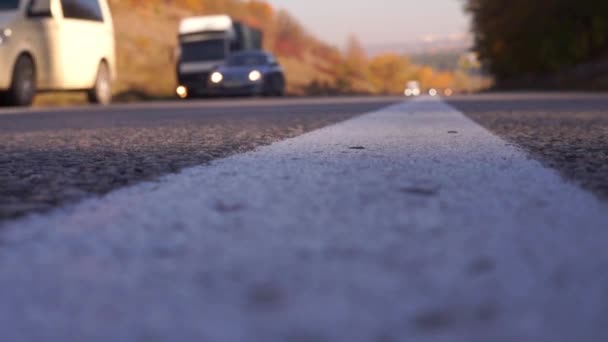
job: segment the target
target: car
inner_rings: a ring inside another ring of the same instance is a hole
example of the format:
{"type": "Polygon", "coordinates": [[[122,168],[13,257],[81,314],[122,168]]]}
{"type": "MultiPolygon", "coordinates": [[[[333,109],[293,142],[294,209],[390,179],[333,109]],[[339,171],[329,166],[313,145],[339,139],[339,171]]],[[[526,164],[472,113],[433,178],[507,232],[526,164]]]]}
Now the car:
{"type": "Polygon", "coordinates": [[[210,75],[208,81],[208,89],[212,95],[251,95],[274,96],[283,96],[285,92],[286,81],[284,73],[282,68],[272,54],[264,51],[243,51],[231,54],[227,59],[224,65],[217,67],[210,75]]]}
{"type": "Polygon", "coordinates": [[[112,98],[112,82],[116,79],[115,62],[115,45],[113,23],[107,0],[2,0],[0,6],[0,104],[15,106],[26,106],[31,105],[37,93],[47,91],[86,91],[90,103],[109,104],[112,98]]]}
{"type": "Polygon", "coordinates": [[[404,95],[409,97],[412,96],[419,96],[421,93],[421,89],[420,85],[418,81],[408,81],[407,83],[404,91],[404,95]]]}

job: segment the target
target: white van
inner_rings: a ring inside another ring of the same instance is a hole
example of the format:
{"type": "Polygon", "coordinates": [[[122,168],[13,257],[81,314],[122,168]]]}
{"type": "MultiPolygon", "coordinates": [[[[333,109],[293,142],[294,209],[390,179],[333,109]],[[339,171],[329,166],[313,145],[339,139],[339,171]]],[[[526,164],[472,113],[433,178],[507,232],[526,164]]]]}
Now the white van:
{"type": "Polygon", "coordinates": [[[106,104],[110,102],[112,97],[111,84],[116,77],[115,66],[115,48],[113,24],[107,0],[0,0],[0,104],[23,106],[30,105],[38,91],[53,91],[74,90],[87,91],[89,101],[93,103],[106,104]]]}

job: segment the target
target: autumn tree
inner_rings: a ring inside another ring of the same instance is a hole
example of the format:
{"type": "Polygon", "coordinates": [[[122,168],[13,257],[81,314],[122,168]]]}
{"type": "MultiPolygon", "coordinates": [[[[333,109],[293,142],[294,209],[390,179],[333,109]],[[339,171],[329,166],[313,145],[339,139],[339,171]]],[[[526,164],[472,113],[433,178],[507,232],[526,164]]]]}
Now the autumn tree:
{"type": "Polygon", "coordinates": [[[550,73],[604,56],[608,53],[608,0],[540,0],[536,1],[524,0],[466,0],[466,9],[472,16],[472,28],[475,35],[475,47],[484,66],[500,81],[528,74],[550,73]]]}
{"type": "Polygon", "coordinates": [[[199,13],[203,11],[205,7],[204,6],[203,1],[199,0],[180,0],[178,1],[182,2],[185,7],[194,12],[199,13]]]}
{"type": "Polygon", "coordinates": [[[348,40],[344,59],[347,66],[351,74],[350,76],[354,78],[363,78],[367,76],[367,71],[368,57],[366,52],[356,35],[351,35],[348,40]]]}
{"type": "Polygon", "coordinates": [[[280,55],[287,56],[302,57],[303,51],[307,46],[307,34],[305,30],[297,20],[287,12],[282,10],[277,13],[276,20],[276,40],[274,50],[280,55]]]}
{"type": "Polygon", "coordinates": [[[396,94],[402,92],[405,84],[411,76],[411,66],[408,60],[404,57],[397,54],[388,53],[376,56],[369,62],[369,79],[376,92],[384,94],[396,94]]]}
{"type": "Polygon", "coordinates": [[[368,58],[365,50],[357,37],[353,35],[351,35],[348,40],[345,52],[341,62],[336,64],[336,86],[340,92],[351,92],[355,91],[358,83],[367,82],[368,74],[368,58]]]}

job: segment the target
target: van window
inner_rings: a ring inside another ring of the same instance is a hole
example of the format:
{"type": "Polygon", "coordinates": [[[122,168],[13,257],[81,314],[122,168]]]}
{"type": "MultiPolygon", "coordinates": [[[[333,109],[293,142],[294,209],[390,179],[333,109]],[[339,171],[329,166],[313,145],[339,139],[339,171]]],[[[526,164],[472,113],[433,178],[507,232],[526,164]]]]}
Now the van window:
{"type": "Polygon", "coordinates": [[[96,21],[103,21],[103,17],[100,5],[98,0],[61,0],[63,10],[64,18],[85,20],[96,21]]]}
{"type": "Polygon", "coordinates": [[[19,8],[19,0],[4,0],[0,2],[0,11],[9,10],[15,10],[19,8]]]}
{"type": "Polygon", "coordinates": [[[28,16],[31,17],[52,17],[51,9],[50,0],[32,0],[28,8],[28,16]]]}

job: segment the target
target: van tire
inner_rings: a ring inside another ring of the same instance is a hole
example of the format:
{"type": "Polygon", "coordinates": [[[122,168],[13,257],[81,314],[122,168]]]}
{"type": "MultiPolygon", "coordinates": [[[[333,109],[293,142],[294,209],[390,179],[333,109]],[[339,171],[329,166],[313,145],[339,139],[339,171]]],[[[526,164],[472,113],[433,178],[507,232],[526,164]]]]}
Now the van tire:
{"type": "Polygon", "coordinates": [[[111,103],[112,99],[111,77],[109,69],[106,63],[102,62],[99,67],[95,81],[94,87],[87,92],[88,101],[92,104],[107,105],[111,103]]]}
{"type": "Polygon", "coordinates": [[[18,58],[13,70],[11,85],[8,91],[2,95],[2,104],[5,104],[9,106],[31,106],[34,100],[36,92],[36,75],[34,63],[31,57],[27,55],[23,55],[18,58]]]}

